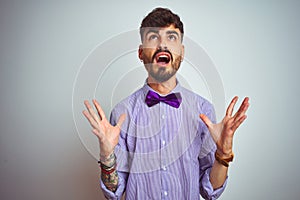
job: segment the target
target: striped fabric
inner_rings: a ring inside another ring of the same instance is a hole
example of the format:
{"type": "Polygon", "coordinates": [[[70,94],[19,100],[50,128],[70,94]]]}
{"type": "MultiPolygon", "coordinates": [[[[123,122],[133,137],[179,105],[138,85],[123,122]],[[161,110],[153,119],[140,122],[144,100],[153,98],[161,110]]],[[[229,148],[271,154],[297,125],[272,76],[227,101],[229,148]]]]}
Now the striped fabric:
{"type": "Polygon", "coordinates": [[[126,190],[126,199],[194,199],[200,199],[200,195],[206,199],[215,199],[219,197],[224,190],[227,180],[223,186],[217,190],[213,190],[209,180],[209,175],[214,158],[215,145],[205,125],[198,116],[202,113],[205,114],[215,123],[215,116],[213,107],[207,100],[184,88],[178,83],[172,92],[180,92],[183,101],[178,109],[161,102],[152,107],[148,107],[145,102],[145,97],[148,91],[152,89],[146,84],[140,89],[118,104],[113,110],[111,114],[111,123],[115,124],[121,114],[126,112],[126,119],[121,128],[121,133],[119,141],[115,151],[117,158],[117,167],[119,178],[118,189],[114,194],[106,188],[101,180],[101,184],[104,194],[108,199],[120,199],[126,190]]]}

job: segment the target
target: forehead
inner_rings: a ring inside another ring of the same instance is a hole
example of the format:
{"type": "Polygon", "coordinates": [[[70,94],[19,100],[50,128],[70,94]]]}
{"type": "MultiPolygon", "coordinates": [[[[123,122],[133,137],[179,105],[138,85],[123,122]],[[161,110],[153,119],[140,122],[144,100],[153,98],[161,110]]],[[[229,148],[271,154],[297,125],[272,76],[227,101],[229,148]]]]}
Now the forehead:
{"type": "Polygon", "coordinates": [[[176,34],[181,35],[180,29],[179,28],[175,28],[174,24],[170,25],[166,27],[146,27],[142,29],[144,29],[143,32],[143,36],[145,36],[150,33],[164,34],[169,34],[173,33],[176,34]]]}

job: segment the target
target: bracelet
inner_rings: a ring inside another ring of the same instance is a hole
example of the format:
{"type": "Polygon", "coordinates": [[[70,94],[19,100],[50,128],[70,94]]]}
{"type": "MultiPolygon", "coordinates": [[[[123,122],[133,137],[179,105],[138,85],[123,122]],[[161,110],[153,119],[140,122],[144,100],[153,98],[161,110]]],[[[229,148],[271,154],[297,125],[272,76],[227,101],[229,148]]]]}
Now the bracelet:
{"type": "Polygon", "coordinates": [[[100,155],[100,161],[99,159],[98,164],[100,164],[101,172],[108,175],[112,173],[116,170],[116,157],[114,153],[112,154],[106,159],[102,160],[100,155]],[[109,166],[106,165],[101,162],[106,162],[108,161],[112,161],[112,163],[109,163],[109,166]]]}
{"type": "Polygon", "coordinates": [[[229,167],[229,162],[232,162],[234,157],[234,155],[235,154],[231,153],[230,157],[226,158],[222,158],[217,152],[216,150],[215,155],[215,159],[221,164],[226,167],[229,167]]]}
{"type": "Polygon", "coordinates": [[[112,173],[116,170],[116,166],[114,165],[112,168],[108,169],[106,169],[101,166],[101,172],[108,175],[112,173]]]}
{"type": "Polygon", "coordinates": [[[110,154],[108,157],[107,157],[103,155],[100,154],[100,161],[99,159],[98,163],[102,162],[106,162],[116,158],[115,153],[110,154]]]}
{"type": "Polygon", "coordinates": [[[116,158],[115,160],[114,158],[113,163],[112,162],[109,166],[104,164],[100,161],[98,161],[98,165],[99,164],[101,168],[108,169],[113,168],[116,164],[116,158]]]}
{"type": "Polygon", "coordinates": [[[113,164],[110,166],[108,166],[104,164],[99,161],[97,162],[100,164],[101,172],[108,175],[112,173],[116,170],[116,160],[114,160],[113,164]]]}

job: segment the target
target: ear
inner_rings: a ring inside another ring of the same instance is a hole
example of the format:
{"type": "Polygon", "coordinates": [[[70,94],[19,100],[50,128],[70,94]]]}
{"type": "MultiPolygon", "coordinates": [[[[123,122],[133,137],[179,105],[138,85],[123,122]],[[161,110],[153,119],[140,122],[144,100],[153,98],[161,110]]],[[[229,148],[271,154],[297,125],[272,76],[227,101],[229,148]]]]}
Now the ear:
{"type": "Polygon", "coordinates": [[[184,45],[182,45],[181,52],[181,63],[184,59],[185,48],[184,45]]]}
{"type": "Polygon", "coordinates": [[[141,45],[139,45],[138,54],[139,59],[142,60],[143,56],[142,57],[143,51],[143,46],[141,45]]]}

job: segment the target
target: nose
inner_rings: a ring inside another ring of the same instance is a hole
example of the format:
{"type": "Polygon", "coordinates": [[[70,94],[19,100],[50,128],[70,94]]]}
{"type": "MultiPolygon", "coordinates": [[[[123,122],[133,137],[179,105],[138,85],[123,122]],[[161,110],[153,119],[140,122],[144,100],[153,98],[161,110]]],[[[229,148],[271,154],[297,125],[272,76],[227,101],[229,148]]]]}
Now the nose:
{"type": "Polygon", "coordinates": [[[158,48],[162,50],[166,50],[167,49],[167,45],[165,41],[161,39],[159,44],[158,48]]]}

